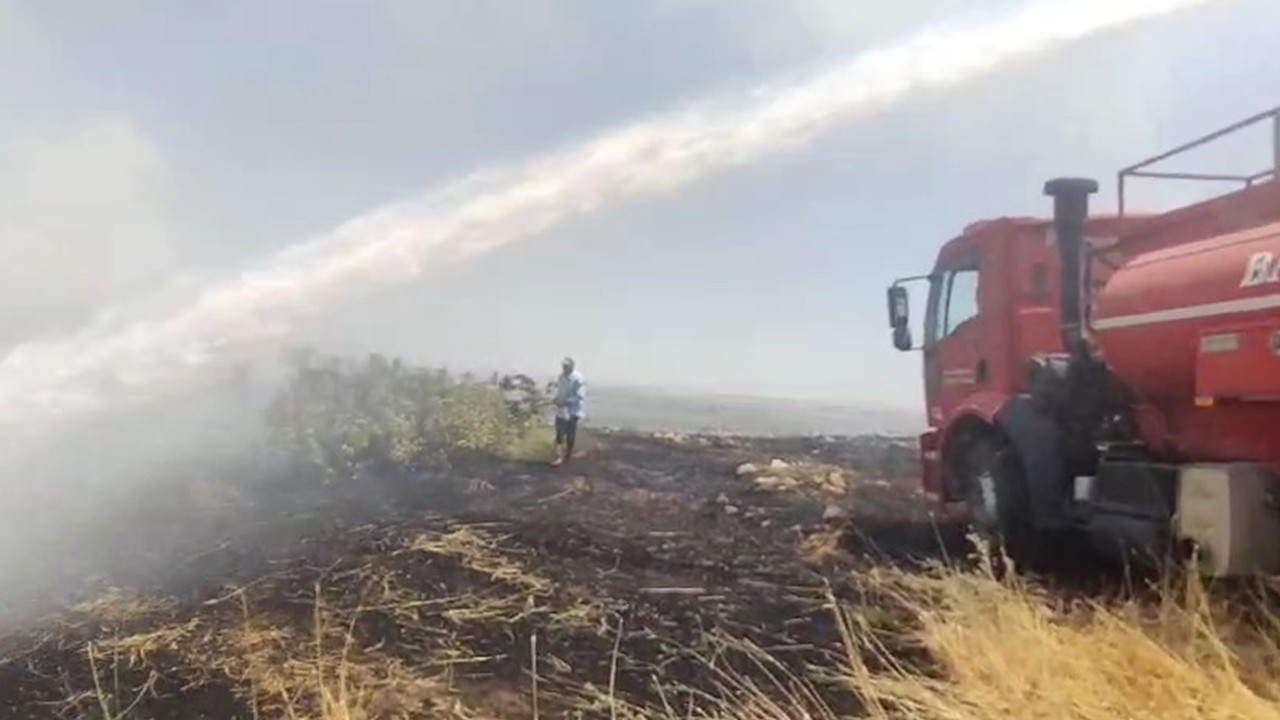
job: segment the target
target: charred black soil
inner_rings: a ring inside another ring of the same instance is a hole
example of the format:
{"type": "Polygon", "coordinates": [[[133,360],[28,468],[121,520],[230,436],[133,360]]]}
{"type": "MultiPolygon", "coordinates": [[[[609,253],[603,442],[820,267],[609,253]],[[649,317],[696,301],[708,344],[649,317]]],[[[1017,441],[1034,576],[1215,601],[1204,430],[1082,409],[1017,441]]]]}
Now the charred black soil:
{"type": "MultiPolygon", "coordinates": [[[[278,469],[251,481],[215,476],[137,501],[132,517],[113,517],[111,541],[87,548],[65,573],[101,571],[66,608],[10,633],[0,647],[0,715],[15,718],[168,718],[343,717],[334,708],[359,704],[369,717],[509,717],[610,716],[622,702],[679,710],[692,701],[733,691],[743,675],[772,678],[778,692],[794,692],[787,677],[805,677],[832,707],[850,709],[855,700],[820,675],[842,644],[833,601],[878,608],[886,642],[895,643],[893,604],[857,582],[859,567],[964,552],[958,525],[937,518],[918,492],[911,446],[885,438],[756,440],[605,433],[592,437],[586,455],[564,469],[477,456],[454,459],[450,468],[414,474],[378,475],[322,483],[308,474],[278,469]]],[[[904,644],[901,656],[919,655],[904,644]]]]}

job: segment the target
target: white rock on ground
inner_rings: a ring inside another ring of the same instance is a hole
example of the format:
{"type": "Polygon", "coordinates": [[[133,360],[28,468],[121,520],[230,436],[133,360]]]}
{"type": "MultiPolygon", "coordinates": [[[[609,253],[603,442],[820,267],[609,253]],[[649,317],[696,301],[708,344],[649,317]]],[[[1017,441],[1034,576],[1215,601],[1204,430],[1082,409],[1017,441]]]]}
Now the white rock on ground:
{"type": "Polygon", "coordinates": [[[844,508],[843,508],[833,503],[827,505],[823,512],[822,519],[824,521],[831,521],[843,519],[847,517],[847,513],[844,508]]]}
{"type": "Polygon", "coordinates": [[[759,470],[756,465],[749,463],[744,463],[736,468],[736,475],[740,477],[742,476],[758,474],[759,470]]]}
{"type": "Polygon", "coordinates": [[[755,482],[758,488],[769,491],[774,491],[794,489],[798,484],[795,479],[787,477],[770,476],[758,477],[755,482]]]}
{"type": "Polygon", "coordinates": [[[755,479],[755,483],[758,488],[766,490],[777,490],[780,484],[780,478],[773,476],[761,476],[755,479]]]}
{"type": "Polygon", "coordinates": [[[790,465],[784,461],[776,458],[771,461],[770,465],[770,469],[777,471],[778,470],[784,470],[789,469],[790,465]]]}

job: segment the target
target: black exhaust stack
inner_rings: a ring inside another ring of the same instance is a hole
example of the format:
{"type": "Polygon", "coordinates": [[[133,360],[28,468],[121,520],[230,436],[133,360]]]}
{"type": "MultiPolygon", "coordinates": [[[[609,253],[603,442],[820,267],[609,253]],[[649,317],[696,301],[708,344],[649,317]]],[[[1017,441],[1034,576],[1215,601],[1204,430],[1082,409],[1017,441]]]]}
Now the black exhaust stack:
{"type": "Polygon", "coordinates": [[[1086,272],[1086,254],[1084,228],[1089,209],[1089,197],[1100,189],[1097,180],[1085,178],[1056,178],[1045,183],[1044,193],[1054,199],[1053,225],[1060,263],[1060,298],[1059,319],[1064,349],[1073,356],[1086,350],[1084,329],[1086,272]]]}

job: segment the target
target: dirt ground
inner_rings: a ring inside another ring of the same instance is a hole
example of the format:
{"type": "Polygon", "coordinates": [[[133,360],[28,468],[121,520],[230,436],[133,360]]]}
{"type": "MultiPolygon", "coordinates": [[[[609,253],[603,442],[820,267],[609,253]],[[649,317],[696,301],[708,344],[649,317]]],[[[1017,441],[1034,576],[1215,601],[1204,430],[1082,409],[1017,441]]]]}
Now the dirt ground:
{"type": "Polygon", "coordinates": [[[964,552],[958,524],[941,518],[919,493],[911,443],[884,438],[751,440],[738,438],[597,433],[588,438],[584,456],[566,468],[480,457],[458,458],[448,470],[398,477],[362,477],[323,485],[305,473],[274,471],[268,480],[232,481],[230,473],[194,479],[182,490],[135,498],[119,541],[83,547],[65,573],[99,568],[89,588],[66,601],[72,606],[10,632],[0,643],[0,715],[7,718],[182,718],[611,717],[640,705],[678,715],[709,697],[733,693],[740,676],[802,676],[822,689],[821,702],[837,710],[856,710],[856,700],[819,675],[841,643],[832,607],[837,600],[885,610],[886,642],[892,642],[892,605],[867,596],[857,571],[873,565],[964,552]]]}

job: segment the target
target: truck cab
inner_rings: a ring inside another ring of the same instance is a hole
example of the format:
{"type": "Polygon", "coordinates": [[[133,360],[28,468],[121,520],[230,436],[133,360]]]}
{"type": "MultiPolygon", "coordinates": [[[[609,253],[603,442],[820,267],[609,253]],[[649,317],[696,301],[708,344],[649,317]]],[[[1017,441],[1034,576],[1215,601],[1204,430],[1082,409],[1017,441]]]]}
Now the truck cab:
{"type": "MultiPolygon", "coordinates": [[[[1217,570],[1267,562],[1280,572],[1280,538],[1271,554],[1221,544],[1241,526],[1280,536],[1280,516],[1231,516],[1223,507],[1260,507],[1273,492],[1280,499],[1275,453],[1256,448],[1280,449],[1270,416],[1280,404],[1201,408],[1180,394],[1158,389],[1132,370],[1134,363],[1112,368],[1107,350],[1150,357],[1140,335],[1096,335],[1091,316],[1097,298],[1117,298],[1123,286],[1133,307],[1145,307],[1182,293],[1184,279],[1137,268],[1158,266],[1162,251],[1195,245],[1199,256],[1231,269],[1246,240],[1232,234],[1280,223],[1280,107],[1124,169],[1117,174],[1118,214],[1089,215],[1089,197],[1099,189],[1097,181],[1066,177],[1045,184],[1055,210],[1050,218],[1004,217],[974,222],[940,248],[929,273],[895,280],[886,292],[894,347],[901,351],[921,351],[928,429],[919,438],[923,490],[940,503],[963,502],[980,534],[1023,539],[1086,528],[1157,552],[1170,538],[1166,530],[1196,513],[1218,520],[1179,532],[1218,547],[1217,570]],[[1274,128],[1273,168],[1246,177],[1150,171],[1152,165],[1243,128],[1266,121],[1274,128]],[[1241,182],[1243,188],[1159,214],[1126,212],[1126,180],[1136,177],[1241,182]],[[1232,427],[1230,440],[1219,427],[1232,427]]],[[[1193,348],[1153,341],[1151,351],[1176,350],[1179,370],[1201,362],[1193,348]]],[[[1153,340],[1197,331],[1195,327],[1163,324],[1148,333],[1153,340]]],[[[1190,321],[1215,307],[1208,305],[1185,314],[1190,321]]],[[[1254,311],[1243,322],[1271,322],[1254,311]]]]}
{"type": "MultiPolygon", "coordinates": [[[[975,222],[941,247],[930,273],[898,280],[888,289],[892,328],[910,328],[917,303],[923,315],[923,337],[917,341],[909,330],[895,331],[895,346],[901,351],[921,351],[928,431],[920,437],[924,491],[941,502],[960,501],[962,489],[945,469],[946,439],[974,424],[993,424],[997,413],[1010,397],[1026,391],[1026,359],[1039,355],[1057,355],[1065,352],[1058,328],[1061,276],[1051,219],[1008,217],[975,222]]],[[[1087,243],[1102,249],[1115,243],[1117,237],[1144,222],[1144,218],[1094,217],[1087,222],[1087,243]]]]}

